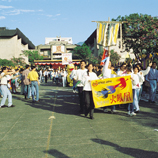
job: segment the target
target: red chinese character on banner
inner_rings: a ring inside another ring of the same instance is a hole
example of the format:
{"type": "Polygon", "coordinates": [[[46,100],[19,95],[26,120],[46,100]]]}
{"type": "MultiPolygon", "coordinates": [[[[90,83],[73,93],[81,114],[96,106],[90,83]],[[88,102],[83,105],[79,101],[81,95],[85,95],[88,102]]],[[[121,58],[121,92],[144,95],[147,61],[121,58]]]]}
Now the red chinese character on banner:
{"type": "Polygon", "coordinates": [[[118,94],[117,95],[117,102],[123,102],[122,93],[118,94]]]}
{"type": "Polygon", "coordinates": [[[116,99],[115,101],[116,97],[117,96],[112,95],[112,99],[110,99],[111,101],[111,105],[114,101],[116,104],[116,99]]]}
{"type": "Polygon", "coordinates": [[[124,101],[131,101],[132,100],[130,94],[130,92],[126,92],[125,94],[124,92],[124,101]]]}

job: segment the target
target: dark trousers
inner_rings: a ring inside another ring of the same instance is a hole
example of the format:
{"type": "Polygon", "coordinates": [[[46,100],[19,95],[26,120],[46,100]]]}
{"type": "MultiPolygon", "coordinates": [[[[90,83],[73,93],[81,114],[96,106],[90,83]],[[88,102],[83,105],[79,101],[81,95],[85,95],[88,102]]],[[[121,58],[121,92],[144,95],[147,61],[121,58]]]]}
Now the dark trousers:
{"type": "Polygon", "coordinates": [[[45,77],[45,83],[47,83],[47,74],[45,77]]]}
{"type": "Polygon", "coordinates": [[[84,94],[83,87],[78,87],[79,100],[80,104],[80,111],[83,112],[84,108],[84,94]]]}
{"type": "Polygon", "coordinates": [[[94,109],[94,104],[93,100],[92,91],[84,91],[85,95],[85,114],[86,114],[90,113],[90,117],[93,117],[94,109]]]}

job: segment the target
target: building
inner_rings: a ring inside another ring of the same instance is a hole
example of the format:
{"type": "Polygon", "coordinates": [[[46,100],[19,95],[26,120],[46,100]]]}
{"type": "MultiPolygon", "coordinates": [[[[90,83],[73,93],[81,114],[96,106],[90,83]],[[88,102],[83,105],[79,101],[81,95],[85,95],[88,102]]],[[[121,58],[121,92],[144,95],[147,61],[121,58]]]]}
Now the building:
{"type": "Polygon", "coordinates": [[[50,42],[54,42],[59,41],[63,42],[64,41],[68,43],[69,44],[73,44],[72,37],[57,37],[59,36],[52,38],[47,38],[49,37],[45,38],[45,44],[48,44],[48,46],[50,42]]]}
{"type": "MultiPolygon", "coordinates": [[[[91,49],[93,54],[96,56],[98,56],[103,50],[103,46],[98,45],[97,42],[96,38],[97,36],[97,30],[95,30],[87,39],[85,42],[86,45],[90,46],[90,50],[91,49]]],[[[134,59],[135,57],[134,53],[133,55],[133,51],[131,48],[130,52],[126,52],[125,50],[125,46],[124,45],[121,51],[121,40],[122,39],[118,38],[116,46],[110,46],[110,50],[114,50],[114,52],[117,52],[121,57],[120,62],[124,62],[126,58],[127,58],[131,57],[129,58],[134,59]]]]}
{"type": "Polygon", "coordinates": [[[14,58],[22,57],[27,64],[28,62],[28,57],[21,55],[25,49],[26,50],[35,49],[35,47],[33,43],[17,28],[14,30],[10,30],[5,27],[0,27],[0,58],[2,59],[6,59],[10,60],[11,58],[16,57],[14,58]]]}
{"type": "MultiPolygon", "coordinates": [[[[74,54],[74,51],[73,51],[76,46],[77,45],[71,44],[72,40],[72,38],[62,38],[60,36],[60,40],[59,38],[46,38],[45,43],[44,45],[40,45],[36,46],[35,50],[37,50],[40,55],[43,56],[43,60],[36,60],[34,61],[36,65],[52,65],[54,67],[61,66],[62,68],[62,54],[65,53],[70,53],[74,54]],[[71,43],[69,40],[71,39],[71,43]],[[65,41],[63,40],[65,39],[65,41]]],[[[72,61],[76,64],[80,64],[79,63],[80,60],[74,60],[72,61]]]]}

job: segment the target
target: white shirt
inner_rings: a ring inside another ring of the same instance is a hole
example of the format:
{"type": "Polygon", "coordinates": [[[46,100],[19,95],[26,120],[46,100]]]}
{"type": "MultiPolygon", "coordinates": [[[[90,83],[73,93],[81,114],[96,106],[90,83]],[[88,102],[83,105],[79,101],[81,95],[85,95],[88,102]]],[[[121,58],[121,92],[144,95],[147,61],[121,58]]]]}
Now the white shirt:
{"type": "Polygon", "coordinates": [[[76,77],[77,70],[73,70],[71,73],[70,78],[72,79],[76,77]]]}
{"type": "Polygon", "coordinates": [[[62,77],[66,77],[67,76],[67,72],[66,71],[62,72],[64,71],[61,72],[62,77]]]}
{"type": "Polygon", "coordinates": [[[91,82],[89,81],[93,80],[97,80],[98,78],[96,74],[97,73],[91,72],[89,72],[89,77],[86,71],[83,75],[83,77],[82,82],[84,86],[83,89],[85,91],[92,91],[91,86],[91,82]]]}
{"type": "MultiPolygon", "coordinates": [[[[81,70],[83,69],[78,69],[76,72],[76,76],[73,78],[78,81],[82,81],[83,77],[83,75],[86,71],[87,73],[87,69],[81,70]]],[[[82,82],[78,84],[77,87],[83,87],[83,83],[82,82]]]]}
{"type": "Polygon", "coordinates": [[[126,71],[119,70],[118,72],[117,70],[117,77],[126,76],[126,71]]]}
{"type": "Polygon", "coordinates": [[[1,80],[1,84],[7,85],[7,81],[12,78],[8,75],[4,76],[5,73],[2,72],[1,75],[2,76],[1,80]]]}
{"type": "Polygon", "coordinates": [[[112,74],[112,70],[108,68],[109,62],[110,61],[110,57],[107,57],[107,59],[102,71],[103,75],[103,78],[112,78],[117,76],[114,74],[112,74]]]}
{"type": "Polygon", "coordinates": [[[144,78],[143,73],[141,76],[139,73],[135,74],[132,73],[131,76],[134,80],[134,82],[132,79],[132,89],[136,89],[141,88],[141,83],[144,82],[144,78]]]}
{"type": "Polygon", "coordinates": [[[47,71],[45,71],[44,74],[44,76],[48,76],[49,72],[47,71]]]}

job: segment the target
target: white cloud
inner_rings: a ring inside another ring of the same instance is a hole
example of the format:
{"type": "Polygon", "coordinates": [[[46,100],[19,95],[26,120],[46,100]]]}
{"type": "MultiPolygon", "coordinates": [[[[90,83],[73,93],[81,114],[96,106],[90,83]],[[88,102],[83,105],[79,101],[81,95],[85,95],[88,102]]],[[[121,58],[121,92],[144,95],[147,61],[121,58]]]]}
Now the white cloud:
{"type": "Polygon", "coordinates": [[[28,10],[20,9],[16,9],[8,12],[3,13],[6,15],[18,15],[22,13],[26,13],[35,12],[35,10],[28,10]]]}
{"type": "Polygon", "coordinates": [[[7,18],[4,16],[0,16],[0,20],[7,18]]]}
{"type": "Polygon", "coordinates": [[[48,17],[52,17],[54,15],[45,15],[48,17]]]}
{"type": "Polygon", "coordinates": [[[8,6],[0,5],[0,9],[7,9],[14,8],[12,6],[8,6]]]}
{"type": "Polygon", "coordinates": [[[54,16],[60,16],[62,14],[57,14],[54,16]]]}
{"type": "Polygon", "coordinates": [[[11,2],[13,0],[0,0],[2,1],[11,2]]]}
{"type": "Polygon", "coordinates": [[[13,0],[0,0],[3,1],[11,2],[13,0]]]}

